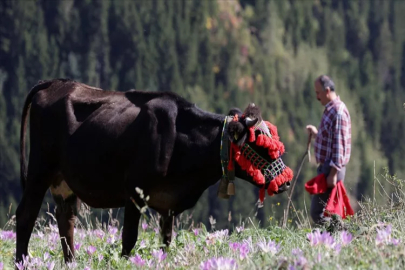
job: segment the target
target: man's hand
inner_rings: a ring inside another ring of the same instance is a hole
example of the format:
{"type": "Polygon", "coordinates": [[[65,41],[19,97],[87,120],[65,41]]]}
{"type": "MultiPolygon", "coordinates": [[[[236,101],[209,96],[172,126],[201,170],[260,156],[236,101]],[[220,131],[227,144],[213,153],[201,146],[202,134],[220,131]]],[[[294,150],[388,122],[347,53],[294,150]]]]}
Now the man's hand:
{"type": "Polygon", "coordinates": [[[307,125],[306,128],[309,134],[312,135],[312,138],[315,138],[318,132],[317,128],[315,126],[311,125],[307,125]]]}
{"type": "Polygon", "coordinates": [[[329,175],[327,177],[327,187],[330,188],[334,188],[336,186],[337,182],[337,169],[335,167],[331,167],[331,169],[329,175]]]}

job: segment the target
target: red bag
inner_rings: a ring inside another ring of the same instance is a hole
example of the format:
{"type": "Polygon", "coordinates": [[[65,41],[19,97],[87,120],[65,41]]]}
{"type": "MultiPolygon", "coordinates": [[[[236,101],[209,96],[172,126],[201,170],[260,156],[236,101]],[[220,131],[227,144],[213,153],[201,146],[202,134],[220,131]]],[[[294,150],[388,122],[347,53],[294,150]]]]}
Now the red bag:
{"type": "MultiPolygon", "coordinates": [[[[350,204],[350,201],[347,195],[347,193],[343,183],[343,181],[338,181],[336,185],[332,190],[329,197],[324,213],[325,216],[329,216],[333,214],[339,214],[344,220],[348,216],[354,215],[354,212],[350,204]]],[[[311,194],[321,194],[326,192],[328,188],[327,187],[326,177],[323,173],[318,175],[310,180],[305,184],[305,189],[311,194]]]]}

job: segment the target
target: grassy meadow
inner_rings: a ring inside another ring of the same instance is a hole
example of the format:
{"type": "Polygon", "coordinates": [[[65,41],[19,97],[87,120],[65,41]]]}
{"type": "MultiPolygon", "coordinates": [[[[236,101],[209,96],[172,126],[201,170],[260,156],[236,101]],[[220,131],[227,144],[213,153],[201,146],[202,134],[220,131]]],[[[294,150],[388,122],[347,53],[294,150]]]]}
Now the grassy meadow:
{"type": "MultiPolygon", "coordinates": [[[[110,220],[103,222],[90,222],[90,209],[82,207],[75,232],[76,260],[66,266],[63,262],[63,256],[55,218],[48,212],[49,218],[38,218],[29,246],[29,257],[17,268],[41,269],[200,269],[405,269],[405,218],[403,181],[393,176],[383,180],[391,186],[389,193],[380,180],[376,185],[376,192],[385,196],[385,200],[377,201],[375,197],[358,202],[361,209],[350,219],[345,220],[346,229],[331,233],[324,228],[313,228],[305,211],[292,211],[286,228],[280,227],[281,222],[269,217],[270,226],[264,228],[255,223],[253,218],[248,217],[232,230],[215,230],[215,220],[210,219],[210,229],[201,224],[195,224],[189,216],[181,215],[175,220],[172,243],[169,250],[161,251],[158,216],[143,217],[140,223],[138,240],[129,260],[120,258],[121,246],[121,227],[118,220],[114,219],[110,209],[110,220]]],[[[14,268],[15,244],[15,216],[0,231],[0,270],[14,268]]]]}

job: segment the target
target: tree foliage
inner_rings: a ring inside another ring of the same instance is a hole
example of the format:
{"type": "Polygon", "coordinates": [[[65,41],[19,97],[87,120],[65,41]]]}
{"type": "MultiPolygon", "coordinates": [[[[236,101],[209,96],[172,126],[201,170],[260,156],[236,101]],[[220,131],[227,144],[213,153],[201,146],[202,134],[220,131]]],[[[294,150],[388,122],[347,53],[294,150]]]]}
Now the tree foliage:
{"type": "MultiPolygon", "coordinates": [[[[14,212],[21,195],[19,184],[19,129],[22,106],[27,92],[38,80],[59,77],[69,77],[94,86],[121,91],[132,89],[177,92],[206,110],[226,114],[231,107],[243,108],[252,101],[261,107],[265,118],[276,125],[287,150],[284,160],[296,173],[306,146],[305,124],[319,124],[322,110],[313,93],[313,81],[319,74],[330,74],[336,82],[338,93],[348,106],[353,120],[353,152],[346,181],[352,200],[369,194],[375,166],[381,168],[387,165],[392,173],[401,174],[405,169],[405,164],[401,158],[405,150],[402,140],[405,134],[402,106],[405,90],[405,45],[404,20],[405,2],[392,0],[355,1],[321,0],[307,1],[295,0],[283,1],[271,0],[209,1],[187,0],[165,1],[69,1],[53,2],[38,0],[34,1],[1,1],[0,7],[0,224],[5,223],[10,203],[14,212]]],[[[284,195],[267,198],[264,208],[257,210],[255,206],[258,190],[238,180],[236,197],[227,202],[216,198],[216,185],[206,191],[195,208],[191,210],[196,221],[207,223],[210,215],[217,219],[217,227],[231,226],[240,221],[235,217],[257,216],[264,225],[269,215],[281,217],[288,197],[284,195]],[[229,222],[229,211],[234,216],[229,222]]],[[[304,201],[309,202],[309,197],[303,189],[303,183],[315,174],[315,163],[305,165],[297,185],[294,196],[294,207],[302,209],[304,201]]]]}

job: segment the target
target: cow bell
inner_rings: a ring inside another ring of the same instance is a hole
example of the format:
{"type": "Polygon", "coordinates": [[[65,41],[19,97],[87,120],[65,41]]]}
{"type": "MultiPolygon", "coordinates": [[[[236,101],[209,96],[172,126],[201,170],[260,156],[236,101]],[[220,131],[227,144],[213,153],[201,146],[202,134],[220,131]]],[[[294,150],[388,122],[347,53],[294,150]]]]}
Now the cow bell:
{"type": "Polygon", "coordinates": [[[227,195],[230,195],[231,196],[235,195],[235,186],[233,181],[231,182],[229,182],[227,188],[227,195]]]}
{"type": "Polygon", "coordinates": [[[220,198],[225,199],[229,199],[230,196],[228,194],[228,186],[229,182],[227,178],[228,177],[222,177],[220,182],[219,185],[217,195],[220,198]]]}

